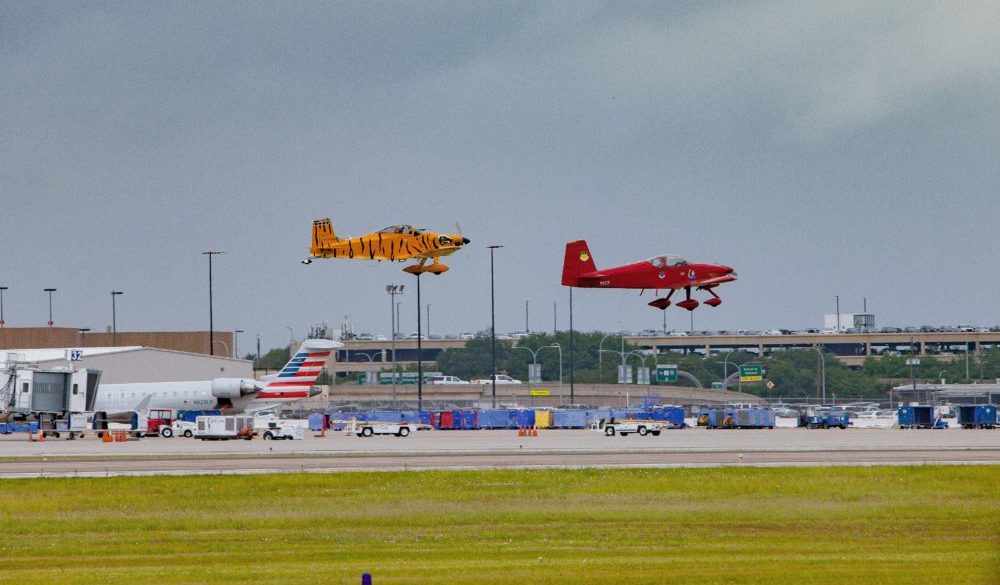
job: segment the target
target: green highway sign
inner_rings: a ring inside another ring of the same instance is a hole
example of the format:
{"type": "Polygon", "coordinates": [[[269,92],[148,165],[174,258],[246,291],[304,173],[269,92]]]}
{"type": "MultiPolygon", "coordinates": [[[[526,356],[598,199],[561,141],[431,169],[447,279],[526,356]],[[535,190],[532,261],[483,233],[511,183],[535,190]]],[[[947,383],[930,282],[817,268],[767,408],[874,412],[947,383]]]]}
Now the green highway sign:
{"type": "Polygon", "coordinates": [[[678,376],[678,369],[676,365],[656,365],[656,383],[673,383],[677,382],[678,376]]]}
{"type": "Polygon", "coordinates": [[[740,382],[758,382],[763,380],[763,365],[760,363],[748,363],[740,365],[740,382]]]}

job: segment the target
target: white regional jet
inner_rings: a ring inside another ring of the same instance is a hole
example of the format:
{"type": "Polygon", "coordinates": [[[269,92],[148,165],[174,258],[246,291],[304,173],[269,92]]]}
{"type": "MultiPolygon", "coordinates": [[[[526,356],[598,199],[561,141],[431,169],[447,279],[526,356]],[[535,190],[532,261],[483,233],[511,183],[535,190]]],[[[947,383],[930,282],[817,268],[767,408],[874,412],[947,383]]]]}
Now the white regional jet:
{"type": "Polygon", "coordinates": [[[94,411],[106,411],[109,415],[148,408],[169,408],[179,410],[221,409],[236,413],[260,411],[318,394],[313,385],[326,363],[332,350],[343,345],[338,342],[321,339],[310,339],[305,342],[278,373],[259,380],[240,378],[218,378],[210,380],[150,383],[100,384],[94,406],[94,411]]]}

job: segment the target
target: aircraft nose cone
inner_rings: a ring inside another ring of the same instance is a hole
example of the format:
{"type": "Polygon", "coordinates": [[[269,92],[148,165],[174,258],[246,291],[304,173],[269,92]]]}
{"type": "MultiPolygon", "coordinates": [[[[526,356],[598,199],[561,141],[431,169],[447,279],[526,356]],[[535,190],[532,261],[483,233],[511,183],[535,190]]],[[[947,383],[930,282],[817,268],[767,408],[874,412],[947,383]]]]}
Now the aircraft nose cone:
{"type": "Polygon", "coordinates": [[[469,244],[470,242],[469,238],[465,237],[462,238],[462,243],[465,244],[469,244]]]}

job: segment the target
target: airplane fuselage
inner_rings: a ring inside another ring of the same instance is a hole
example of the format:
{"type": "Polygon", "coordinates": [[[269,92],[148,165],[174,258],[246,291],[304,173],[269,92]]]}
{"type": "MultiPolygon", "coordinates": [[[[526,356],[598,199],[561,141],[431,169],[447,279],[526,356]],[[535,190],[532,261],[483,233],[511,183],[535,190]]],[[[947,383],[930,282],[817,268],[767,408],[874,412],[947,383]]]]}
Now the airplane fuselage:
{"type": "Polygon", "coordinates": [[[695,287],[732,281],[736,279],[731,275],[732,269],[726,266],[710,264],[689,264],[673,267],[656,267],[648,261],[644,261],[592,272],[579,274],[575,286],[589,288],[614,288],[659,290],[684,288],[689,286],[695,287]]]}

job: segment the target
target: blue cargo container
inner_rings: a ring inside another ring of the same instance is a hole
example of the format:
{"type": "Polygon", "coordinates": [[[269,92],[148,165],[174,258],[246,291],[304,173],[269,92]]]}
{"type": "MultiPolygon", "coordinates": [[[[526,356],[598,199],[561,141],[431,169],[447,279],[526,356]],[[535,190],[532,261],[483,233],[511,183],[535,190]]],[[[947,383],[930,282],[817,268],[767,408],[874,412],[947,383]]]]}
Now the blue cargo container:
{"type": "Polygon", "coordinates": [[[553,428],[585,428],[587,425],[587,412],[582,410],[557,410],[553,412],[553,428]]]}
{"type": "Polygon", "coordinates": [[[478,426],[482,429],[503,429],[508,428],[508,409],[485,409],[478,411],[478,426]]]}
{"type": "Polygon", "coordinates": [[[367,421],[397,423],[403,421],[404,419],[402,412],[394,410],[376,410],[369,413],[367,421]]]}
{"type": "Polygon", "coordinates": [[[321,412],[317,413],[315,412],[308,415],[308,427],[310,431],[322,431],[330,426],[330,416],[326,413],[321,412]]]}
{"type": "Polygon", "coordinates": [[[643,413],[635,418],[645,418],[651,420],[661,421],[667,423],[669,428],[682,428],[687,427],[684,418],[684,408],[675,406],[657,406],[643,413]]]}
{"type": "Polygon", "coordinates": [[[177,412],[177,420],[194,423],[197,422],[197,416],[216,416],[221,415],[221,410],[210,409],[212,410],[182,410],[177,412]]]}
{"type": "Polygon", "coordinates": [[[524,428],[533,427],[535,423],[535,410],[510,410],[508,414],[508,419],[510,422],[511,428],[524,428]]]}
{"type": "Polygon", "coordinates": [[[958,416],[958,423],[961,427],[966,429],[987,428],[995,428],[997,423],[997,408],[993,405],[968,405],[959,407],[958,416]]]}
{"type": "Polygon", "coordinates": [[[478,414],[478,410],[470,410],[463,414],[463,427],[472,430],[479,430],[478,414]]]}
{"type": "Polygon", "coordinates": [[[811,429],[822,428],[820,429],[833,428],[837,428],[844,429],[853,424],[848,413],[827,413],[807,416],[805,426],[811,429]]]}
{"type": "Polygon", "coordinates": [[[900,428],[904,429],[913,428],[937,428],[935,429],[947,428],[947,422],[943,421],[939,418],[935,418],[932,406],[926,406],[919,405],[915,406],[902,406],[898,408],[897,415],[900,428]]]}

